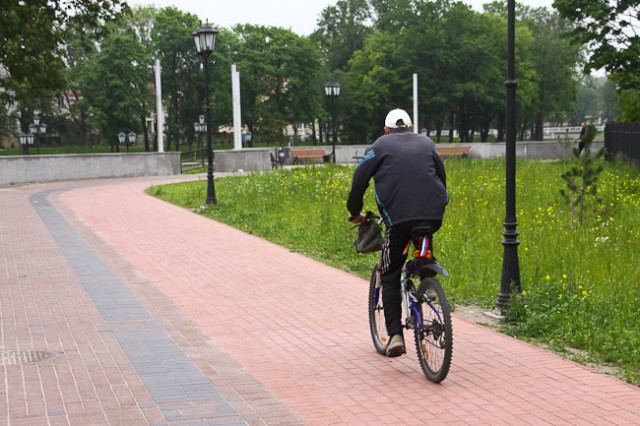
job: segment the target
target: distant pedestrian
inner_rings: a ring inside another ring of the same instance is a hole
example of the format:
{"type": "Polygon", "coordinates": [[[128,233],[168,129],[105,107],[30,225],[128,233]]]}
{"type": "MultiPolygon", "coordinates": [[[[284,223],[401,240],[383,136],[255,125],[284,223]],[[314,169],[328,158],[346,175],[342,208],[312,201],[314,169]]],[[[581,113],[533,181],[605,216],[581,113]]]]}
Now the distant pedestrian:
{"type": "Polygon", "coordinates": [[[583,122],[581,124],[581,128],[578,141],[579,142],[578,146],[579,152],[579,156],[583,150],[585,146],[585,143],[584,138],[586,131],[586,124],[587,123],[583,122]]]}

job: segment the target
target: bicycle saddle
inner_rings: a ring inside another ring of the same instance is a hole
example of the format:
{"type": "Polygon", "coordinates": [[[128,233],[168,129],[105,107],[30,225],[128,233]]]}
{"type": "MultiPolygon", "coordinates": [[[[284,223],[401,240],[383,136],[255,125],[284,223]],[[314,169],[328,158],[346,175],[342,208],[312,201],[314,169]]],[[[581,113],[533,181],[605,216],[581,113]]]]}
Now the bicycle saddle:
{"type": "Polygon", "coordinates": [[[413,227],[411,231],[413,237],[418,236],[432,235],[433,233],[433,228],[429,225],[420,225],[413,227]]]}

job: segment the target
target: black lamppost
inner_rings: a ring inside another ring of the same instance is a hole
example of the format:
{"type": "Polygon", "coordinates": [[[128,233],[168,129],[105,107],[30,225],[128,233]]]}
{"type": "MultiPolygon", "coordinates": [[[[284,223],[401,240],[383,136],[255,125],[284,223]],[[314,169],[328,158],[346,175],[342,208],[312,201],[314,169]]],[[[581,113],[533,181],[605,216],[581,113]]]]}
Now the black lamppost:
{"type": "Polygon", "coordinates": [[[125,144],[126,140],[126,133],[125,133],[121,131],[121,132],[118,133],[118,139],[121,146],[125,144]]]}
{"type": "Polygon", "coordinates": [[[122,132],[118,132],[118,138],[119,142],[121,145],[125,145],[127,153],[129,150],[129,146],[135,144],[136,139],[136,135],[137,136],[135,132],[132,131],[128,133],[122,132]]]}
{"type": "Polygon", "coordinates": [[[28,154],[29,156],[29,146],[33,145],[34,141],[34,135],[31,133],[22,133],[22,131],[19,135],[20,140],[21,144],[23,147],[23,152],[25,152],[27,156],[28,154]]]}
{"type": "Polygon", "coordinates": [[[521,293],[519,265],[517,248],[520,243],[517,238],[519,234],[516,230],[518,224],[516,216],[516,127],[515,123],[516,93],[517,83],[515,77],[515,0],[507,0],[508,14],[508,38],[506,96],[506,211],[502,244],[504,248],[501,287],[497,300],[497,305],[502,316],[507,309],[512,290],[521,293]]]}
{"type": "Polygon", "coordinates": [[[331,83],[329,82],[324,84],[325,94],[330,103],[330,112],[331,116],[333,137],[332,144],[332,152],[331,154],[333,164],[336,162],[335,148],[337,141],[336,111],[337,99],[340,93],[340,84],[336,82],[337,83],[331,83]]]}
{"type": "Polygon", "coordinates": [[[250,143],[252,139],[252,132],[249,130],[245,130],[247,131],[243,131],[241,135],[241,138],[243,145],[246,144],[250,144],[250,143]]]}
{"type": "Polygon", "coordinates": [[[39,135],[45,134],[47,129],[47,125],[43,123],[40,123],[40,118],[36,113],[33,118],[33,123],[28,126],[31,133],[35,135],[35,141],[37,150],[37,154],[39,154],[39,147],[40,143],[39,139],[39,135]]]}
{"type": "Polygon", "coordinates": [[[127,135],[127,145],[126,147],[128,153],[129,149],[129,146],[133,146],[135,144],[136,140],[136,133],[132,131],[130,131],[127,135]]]}
{"type": "Polygon", "coordinates": [[[202,56],[204,65],[205,77],[206,104],[207,142],[208,167],[207,176],[207,191],[206,204],[217,204],[215,192],[213,172],[213,157],[211,127],[211,119],[209,89],[208,62],[211,55],[214,50],[215,46],[217,31],[210,26],[207,21],[205,25],[200,27],[192,33],[198,53],[202,56]]]}
{"type": "Polygon", "coordinates": [[[202,167],[204,167],[204,155],[202,155],[202,143],[203,133],[207,131],[207,126],[205,123],[205,116],[201,114],[198,118],[198,122],[194,122],[194,130],[198,135],[198,146],[196,152],[196,156],[200,155],[202,162],[202,167]]]}

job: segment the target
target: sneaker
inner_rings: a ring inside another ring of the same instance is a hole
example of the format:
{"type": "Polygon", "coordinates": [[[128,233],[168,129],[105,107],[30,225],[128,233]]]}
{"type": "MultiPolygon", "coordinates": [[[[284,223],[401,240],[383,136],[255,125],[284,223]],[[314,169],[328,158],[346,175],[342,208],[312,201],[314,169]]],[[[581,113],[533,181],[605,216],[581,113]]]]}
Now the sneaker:
{"type": "Polygon", "coordinates": [[[405,353],[406,353],[404,341],[403,336],[399,334],[392,336],[388,345],[386,349],[386,355],[389,357],[397,357],[405,353]]]}

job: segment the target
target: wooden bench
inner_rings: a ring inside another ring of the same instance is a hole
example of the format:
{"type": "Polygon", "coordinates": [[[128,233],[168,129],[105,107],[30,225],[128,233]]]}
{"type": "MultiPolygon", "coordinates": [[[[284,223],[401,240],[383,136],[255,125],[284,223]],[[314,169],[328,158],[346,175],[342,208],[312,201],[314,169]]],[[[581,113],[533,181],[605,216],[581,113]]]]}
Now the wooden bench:
{"type": "Polygon", "coordinates": [[[293,164],[299,164],[307,160],[318,159],[326,161],[326,155],[324,149],[291,149],[290,154],[293,159],[293,164]]]}
{"type": "Polygon", "coordinates": [[[436,146],[438,154],[442,157],[450,157],[457,156],[463,158],[468,158],[470,150],[470,146],[442,146],[438,145],[436,146]]]}

